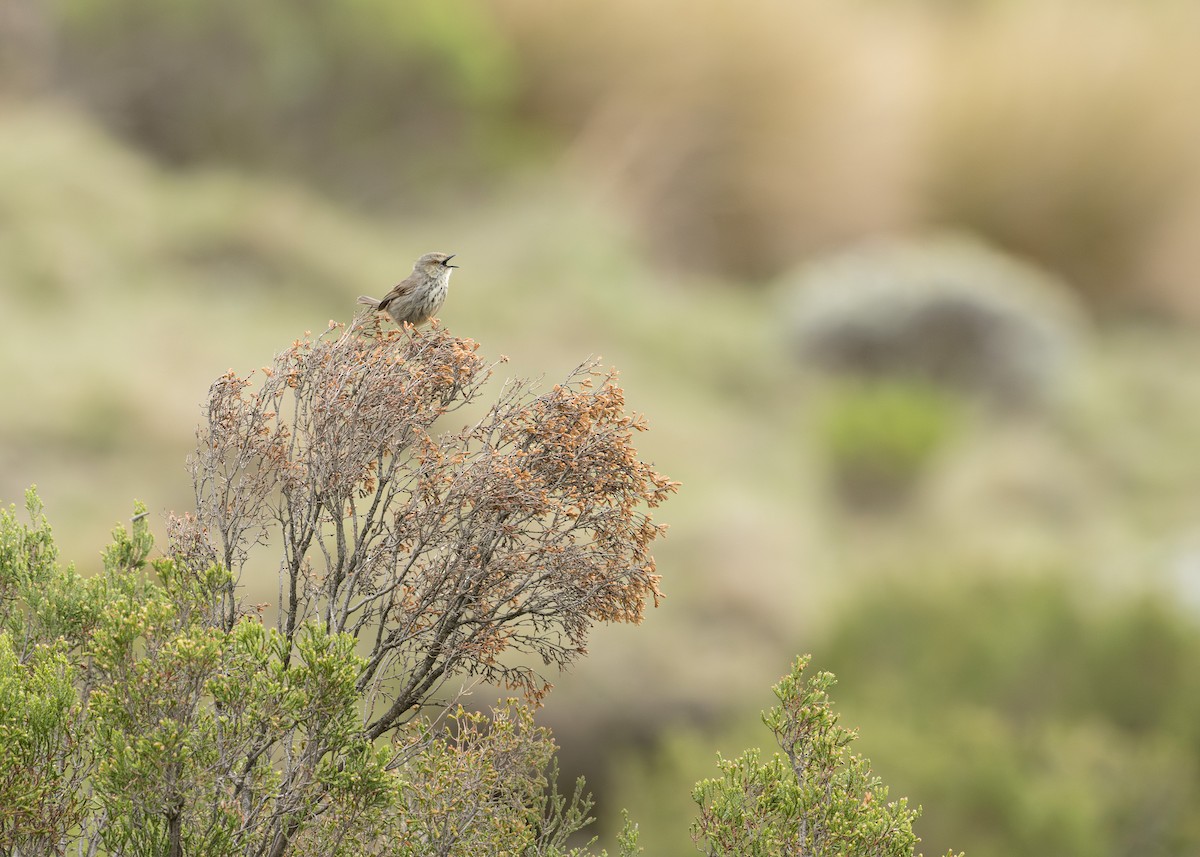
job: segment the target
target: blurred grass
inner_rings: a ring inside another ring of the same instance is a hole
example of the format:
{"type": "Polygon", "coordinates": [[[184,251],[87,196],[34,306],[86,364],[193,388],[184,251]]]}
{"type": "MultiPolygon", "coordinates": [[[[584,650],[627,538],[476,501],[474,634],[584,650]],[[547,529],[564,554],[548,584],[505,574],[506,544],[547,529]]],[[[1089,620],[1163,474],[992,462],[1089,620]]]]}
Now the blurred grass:
{"type": "Polygon", "coordinates": [[[532,0],[496,0],[500,22],[519,49],[531,112],[564,129],[579,167],[603,177],[640,225],[645,251],[670,264],[751,283],[785,272],[813,252],[874,235],[945,225],[966,228],[1063,276],[1098,308],[1200,316],[1194,272],[1200,260],[1193,240],[1200,207],[1200,119],[1181,105],[1196,103],[1200,81],[1200,17],[1194,5],[1170,0],[1133,4],[1112,0],[1051,0],[971,3],[769,2],[698,6],[683,0],[646,4],[621,0],[590,8],[586,17],[532,0]]]}
{"type": "MultiPolygon", "coordinates": [[[[1177,107],[1200,99],[1200,76],[1194,47],[1200,32],[1200,18],[1193,7],[1171,2],[1145,4],[1056,2],[998,4],[971,26],[954,31],[946,41],[944,63],[955,71],[938,91],[931,129],[930,205],[932,216],[986,234],[1011,250],[1041,260],[1095,300],[1146,307],[1168,299],[1167,288],[1194,281],[1195,255],[1168,261],[1181,269],[1165,271],[1164,238],[1200,193],[1200,115],[1177,107]]],[[[1183,303],[1195,311],[1194,295],[1183,303]]]]}

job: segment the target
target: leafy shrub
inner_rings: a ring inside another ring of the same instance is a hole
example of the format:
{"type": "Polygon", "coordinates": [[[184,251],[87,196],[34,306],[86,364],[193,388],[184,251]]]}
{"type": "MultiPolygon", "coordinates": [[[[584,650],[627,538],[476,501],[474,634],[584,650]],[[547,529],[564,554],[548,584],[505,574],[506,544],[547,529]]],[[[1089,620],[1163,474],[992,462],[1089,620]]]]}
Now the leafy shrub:
{"type": "Polygon", "coordinates": [[[83,778],[94,749],[80,741],[81,706],[72,681],[73,675],[61,646],[38,645],[18,660],[18,644],[7,630],[0,633],[0,756],[0,847],[9,848],[15,841],[23,844],[33,853],[51,853],[87,815],[87,804],[82,795],[83,778]]]}
{"type": "Polygon", "coordinates": [[[774,689],[780,704],[762,716],[783,752],[763,761],[758,750],[750,750],[735,759],[718,761],[722,776],[700,782],[692,793],[701,811],[692,833],[702,852],[713,857],[804,857],[808,855],[840,855],[844,857],[906,857],[913,854],[918,840],[911,827],[920,810],[909,809],[906,798],[888,803],[888,788],[871,771],[868,761],[848,751],[857,734],[839,725],[827,692],[835,677],[826,671],[803,679],[810,659],[802,657],[774,689]]]}

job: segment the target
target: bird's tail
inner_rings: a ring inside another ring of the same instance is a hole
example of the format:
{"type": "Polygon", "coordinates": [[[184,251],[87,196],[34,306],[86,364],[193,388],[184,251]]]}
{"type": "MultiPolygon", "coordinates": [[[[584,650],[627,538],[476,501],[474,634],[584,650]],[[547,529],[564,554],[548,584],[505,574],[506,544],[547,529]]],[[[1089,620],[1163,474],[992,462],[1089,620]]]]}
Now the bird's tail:
{"type": "Polygon", "coordinates": [[[378,309],[380,304],[380,300],[364,295],[357,298],[357,303],[370,307],[372,309],[378,309]]]}

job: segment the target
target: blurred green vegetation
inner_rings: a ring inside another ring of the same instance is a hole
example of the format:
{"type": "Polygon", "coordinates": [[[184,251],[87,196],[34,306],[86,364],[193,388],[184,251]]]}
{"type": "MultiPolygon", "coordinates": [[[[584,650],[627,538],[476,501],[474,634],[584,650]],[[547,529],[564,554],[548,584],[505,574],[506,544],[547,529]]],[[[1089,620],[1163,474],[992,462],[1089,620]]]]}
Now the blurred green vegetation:
{"type": "Polygon", "coordinates": [[[970,580],[942,589],[889,586],[867,596],[826,643],[830,669],[848,669],[846,709],[864,731],[864,752],[871,753],[880,771],[894,773],[895,785],[932,810],[917,828],[934,852],[969,830],[975,855],[996,855],[1047,850],[1061,855],[1188,854],[1200,847],[1200,827],[1194,809],[1200,802],[1200,677],[1194,667],[1200,657],[1200,631],[1194,618],[1148,595],[1135,593],[1115,602],[1086,603],[1073,579],[1052,577],[1040,580],[970,580]]]}
{"type": "MultiPolygon", "coordinates": [[[[1052,850],[1067,854],[1186,853],[1198,834],[1178,808],[1197,801],[1196,687],[1182,665],[1196,662],[1200,401],[1196,224],[1200,224],[1200,125],[1193,110],[1200,19],[1191,4],[1098,2],[748,4],[699,8],[682,0],[559,7],[535,0],[322,4],[12,0],[0,40],[0,499],[39,483],[66,555],[88,572],[118,510],[144,496],[155,514],[192,503],[183,463],[208,383],[225,369],[261,366],[292,338],[353,313],[356,294],[384,292],[422,251],[458,252],[461,263],[442,321],[521,374],[557,379],[591,354],[619,367],[632,407],[649,415],[644,451],[685,487],[670,509],[671,535],[658,554],[668,598],[641,629],[607,629],[546,705],[569,774],[588,772],[605,813],[636,806],[648,854],[686,853],[687,788],[711,768],[714,747],[733,754],[761,740],[722,723],[755,723],[768,686],[800,649],[840,675],[848,725],[862,725],[864,749],[896,791],[924,804],[925,852],[950,844],[977,855],[1052,850]],[[849,240],[933,226],[969,227],[1001,247],[1031,256],[1086,299],[1096,321],[1048,408],[1013,415],[967,411],[912,390],[857,393],[822,411],[821,384],[791,358],[778,292],[755,286],[849,240]],[[883,515],[861,516],[830,492],[829,469],[880,460],[911,485],[883,515]]],[[[274,587],[251,580],[249,601],[271,601],[274,587]]]]}
{"type": "MultiPolygon", "coordinates": [[[[1200,679],[1194,667],[1200,654],[1200,632],[1195,617],[1142,594],[1121,602],[1080,598],[1077,580],[1059,575],[1013,578],[992,571],[933,588],[916,581],[886,583],[845,605],[813,657],[841,677],[837,694],[843,724],[862,729],[857,747],[895,791],[925,808],[914,826],[926,853],[939,853],[961,841],[982,856],[1048,852],[1063,855],[1167,855],[1193,853],[1200,844],[1200,828],[1193,808],[1200,802],[1200,679]]],[[[695,811],[673,793],[677,783],[704,775],[716,745],[724,751],[757,742],[752,704],[745,703],[741,719],[720,731],[676,729],[654,753],[631,754],[620,767],[618,791],[643,808],[642,843],[651,854],[691,854],[691,843],[679,833],[695,811]]]]}
{"type": "Polygon", "coordinates": [[[465,188],[507,166],[533,141],[511,119],[519,72],[511,47],[501,38],[484,5],[470,0],[360,0],[336,5],[282,0],[248,3],[231,0],[183,0],[166,4],[145,0],[51,0],[50,26],[56,34],[58,81],[114,131],[173,164],[228,164],[278,175],[300,176],[342,196],[373,207],[404,208],[413,192],[437,186],[465,188]]]}
{"type": "Polygon", "coordinates": [[[827,461],[835,491],[849,504],[864,506],[888,505],[900,501],[917,488],[921,477],[952,436],[957,416],[955,404],[948,394],[930,385],[917,382],[882,381],[845,386],[831,393],[823,404],[817,432],[821,459],[827,461]]]}

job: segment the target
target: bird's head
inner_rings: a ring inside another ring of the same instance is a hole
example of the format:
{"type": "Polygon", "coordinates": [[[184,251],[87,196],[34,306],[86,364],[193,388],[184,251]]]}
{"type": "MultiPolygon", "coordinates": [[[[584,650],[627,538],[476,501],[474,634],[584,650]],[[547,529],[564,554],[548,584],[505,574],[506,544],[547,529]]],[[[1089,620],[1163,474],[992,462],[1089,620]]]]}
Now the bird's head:
{"type": "Polygon", "coordinates": [[[449,263],[456,255],[437,252],[431,252],[420,257],[414,265],[414,273],[419,272],[431,277],[449,276],[450,269],[459,267],[449,263]]]}

